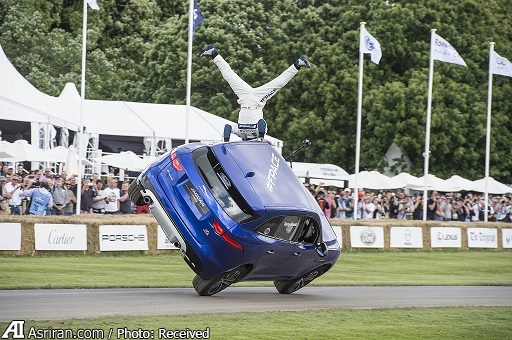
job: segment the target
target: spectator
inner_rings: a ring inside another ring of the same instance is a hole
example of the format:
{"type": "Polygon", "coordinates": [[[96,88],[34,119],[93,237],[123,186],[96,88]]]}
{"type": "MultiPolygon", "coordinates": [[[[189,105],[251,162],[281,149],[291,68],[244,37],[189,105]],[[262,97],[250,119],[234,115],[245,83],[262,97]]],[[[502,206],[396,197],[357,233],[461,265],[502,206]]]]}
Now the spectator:
{"type": "Polygon", "coordinates": [[[64,183],[64,186],[67,192],[69,198],[67,203],[65,206],[64,211],[64,215],[66,216],[70,216],[76,213],[76,209],[75,211],[74,208],[76,205],[76,197],[70,188],[71,184],[70,180],[66,179],[64,183]]]}
{"type": "Polygon", "coordinates": [[[105,198],[105,214],[118,214],[120,205],[119,199],[120,195],[120,190],[117,188],[118,180],[114,178],[110,178],[108,184],[109,186],[104,190],[105,198]]]}
{"type": "Polygon", "coordinates": [[[414,205],[414,201],[413,203],[412,198],[410,195],[406,195],[405,198],[405,204],[404,202],[405,209],[405,213],[404,218],[407,220],[413,220],[413,214],[415,210],[414,205]]]}
{"type": "Polygon", "coordinates": [[[129,181],[125,181],[122,183],[122,187],[120,191],[119,206],[119,210],[121,214],[132,214],[133,212],[133,208],[131,199],[128,194],[128,188],[130,184],[129,181]]]}
{"type": "Polygon", "coordinates": [[[362,209],[362,219],[373,219],[373,214],[376,208],[374,204],[371,200],[371,197],[368,195],[363,198],[362,209]]]}
{"type": "Polygon", "coordinates": [[[394,193],[391,193],[391,197],[389,199],[389,218],[395,219],[398,218],[399,206],[399,201],[397,197],[396,197],[394,193]]]}
{"type": "Polygon", "coordinates": [[[101,179],[97,179],[96,182],[97,191],[97,195],[93,199],[93,213],[100,214],[104,214],[105,212],[105,200],[106,196],[104,192],[103,187],[104,183],[101,179]]]}
{"type": "Polygon", "coordinates": [[[48,207],[52,208],[53,204],[52,194],[50,192],[51,187],[50,182],[44,180],[39,183],[39,187],[33,188],[32,187],[33,182],[29,182],[29,185],[24,192],[20,195],[21,198],[30,197],[30,204],[27,209],[29,214],[34,215],[46,215],[48,207]]]}
{"type": "Polygon", "coordinates": [[[81,205],[80,207],[81,213],[86,214],[92,214],[93,199],[96,194],[97,194],[93,184],[88,179],[84,179],[82,183],[81,194],[81,205]]]}
{"type": "Polygon", "coordinates": [[[423,203],[423,198],[421,195],[417,195],[414,203],[413,220],[423,220],[423,207],[424,201],[423,203]]]}
{"type": "Polygon", "coordinates": [[[21,207],[22,201],[21,194],[23,191],[23,187],[21,183],[18,182],[20,178],[16,175],[11,175],[11,182],[7,182],[4,187],[4,192],[3,196],[6,198],[10,208],[10,215],[21,215],[21,207]]]}
{"type": "Polygon", "coordinates": [[[6,198],[3,196],[5,192],[4,190],[6,182],[6,177],[1,175],[0,176],[0,214],[3,215],[8,215],[12,212],[10,212],[10,208],[6,198]]]}
{"type": "Polygon", "coordinates": [[[438,193],[435,191],[433,191],[430,199],[428,199],[427,204],[427,220],[435,220],[436,213],[437,207],[437,199],[438,193]]]}
{"type": "Polygon", "coordinates": [[[52,215],[64,215],[64,209],[69,201],[69,196],[68,192],[64,186],[63,187],[64,182],[63,178],[59,175],[55,179],[54,189],[53,187],[52,194],[53,203],[52,210],[52,215]]]}

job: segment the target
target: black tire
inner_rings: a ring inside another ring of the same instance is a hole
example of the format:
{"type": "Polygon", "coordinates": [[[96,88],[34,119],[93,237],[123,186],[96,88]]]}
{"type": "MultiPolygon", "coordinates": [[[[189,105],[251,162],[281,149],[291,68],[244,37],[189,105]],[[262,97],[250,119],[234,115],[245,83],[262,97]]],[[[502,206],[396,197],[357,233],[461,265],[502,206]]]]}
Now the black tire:
{"type": "Polygon", "coordinates": [[[247,266],[243,265],[219,275],[217,277],[207,280],[205,280],[196,275],[193,280],[192,283],[198,295],[203,296],[210,296],[215,294],[223,290],[228,287],[232,284],[239,281],[247,274],[248,270],[247,266]]]}
{"type": "Polygon", "coordinates": [[[139,185],[138,184],[137,180],[134,180],[130,185],[128,189],[128,194],[133,203],[138,206],[143,205],[145,204],[143,200],[142,194],[141,194],[139,185]]]}
{"type": "Polygon", "coordinates": [[[288,281],[274,281],[274,284],[278,292],[282,294],[290,294],[304,287],[317,278],[325,273],[330,267],[330,265],[324,265],[314,269],[299,277],[292,279],[288,281]]]}

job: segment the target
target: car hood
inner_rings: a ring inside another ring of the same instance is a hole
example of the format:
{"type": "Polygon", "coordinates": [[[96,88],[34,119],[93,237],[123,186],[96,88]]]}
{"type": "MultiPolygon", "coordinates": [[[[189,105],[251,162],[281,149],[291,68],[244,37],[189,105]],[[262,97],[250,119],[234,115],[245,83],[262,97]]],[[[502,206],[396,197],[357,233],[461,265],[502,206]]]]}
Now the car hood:
{"type": "Polygon", "coordinates": [[[234,142],[215,145],[212,149],[220,161],[227,173],[243,196],[251,206],[275,207],[288,208],[295,210],[302,210],[317,211],[318,204],[314,200],[311,194],[307,191],[284,159],[275,148],[264,142],[249,141],[251,142],[234,142]]]}

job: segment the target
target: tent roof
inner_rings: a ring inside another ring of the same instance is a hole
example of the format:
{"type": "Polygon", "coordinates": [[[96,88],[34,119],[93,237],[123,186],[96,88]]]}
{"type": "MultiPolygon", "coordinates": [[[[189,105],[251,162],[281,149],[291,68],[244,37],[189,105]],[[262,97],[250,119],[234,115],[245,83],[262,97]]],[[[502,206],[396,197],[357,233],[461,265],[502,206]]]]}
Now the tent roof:
{"type": "Polygon", "coordinates": [[[38,90],[23,77],[10,62],[0,45],[0,79],[5,80],[0,82],[0,119],[30,122],[40,122],[49,123],[57,126],[77,129],[78,124],[69,119],[69,112],[56,98],[45,94],[38,90]]]}

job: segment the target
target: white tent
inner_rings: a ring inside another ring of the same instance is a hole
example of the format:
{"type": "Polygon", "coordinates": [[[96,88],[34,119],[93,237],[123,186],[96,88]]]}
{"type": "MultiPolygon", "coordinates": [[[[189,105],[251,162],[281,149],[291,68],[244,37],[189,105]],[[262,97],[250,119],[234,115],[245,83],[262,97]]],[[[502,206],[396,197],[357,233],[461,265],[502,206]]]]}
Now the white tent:
{"type": "Polygon", "coordinates": [[[25,140],[18,140],[13,143],[10,143],[6,141],[0,141],[0,149],[7,151],[7,153],[12,155],[13,157],[8,158],[4,159],[0,159],[0,161],[14,162],[25,161],[41,161],[39,162],[53,161],[53,157],[42,150],[30,144],[25,140]]]}
{"type": "MultiPolygon", "coordinates": [[[[396,188],[393,182],[389,176],[384,175],[377,171],[362,171],[358,173],[357,180],[357,187],[362,188],[376,190],[386,190],[396,188]]],[[[350,187],[353,188],[355,187],[355,174],[350,174],[350,187]]]]}
{"type": "MultiPolygon", "coordinates": [[[[512,187],[510,187],[498,181],[491,177],[489,177],[488,180],[488,193],[495,194],[503,194],[512,193],[512,187]]],[[[482,192],[486,192],[485,187],[486,183],[485,178],[484,178],[477,180],[473,181],[473,191],[482,192]]]]}
{"type": "MultiPolygon", "coordinates": [[[[443,191],[447,192],[454,191],[458,191],[460,190],[448,181],[442,179],[435,176],[436,175],[428,174],[427,181],[427,189],[430,190],[443,191]]],[[[425,184],[424,176],[423,176],[421,177],[420,177],[418,182],[422,184],[418,185],[410,185],[411,188],[419,189],[423,189],[425,184]]]]}
{"type": "Polygon", "coordinates": [[[416,177],[406,172],[403,172],[393,177],[391,177],[391,181],[394,188],[404,188],[412,186],[418,187],[424,185],[424,183],[420,183],[420,180],[416,177]]]}
{"type": "Polygon", "coordinates": [[[339,166],[331,164],[312,163],[292,162],[292,169],[299,179],[315,184],[324,183],[324,186],[333,186],[342,188],[347,187],[349,179],[349,174],[339,166]]]}
{"type": "Polygon", "coordinates": [[[445,181],[455,189],[451,191],[473,191],[475,186],[473,181],[464,178],[458,175],[454,175],[449,178],[445,181]]]}
{"type": "Polygon", "coordinates": [[[136,171],[142,171],[156,158],[148,157],[143,159],[139,157],[131,151],[125,151],[117,154],[113,154],[104,156],[100,159],[102,163],[116,167],[122,169],[126,169],[136,171]]]}

